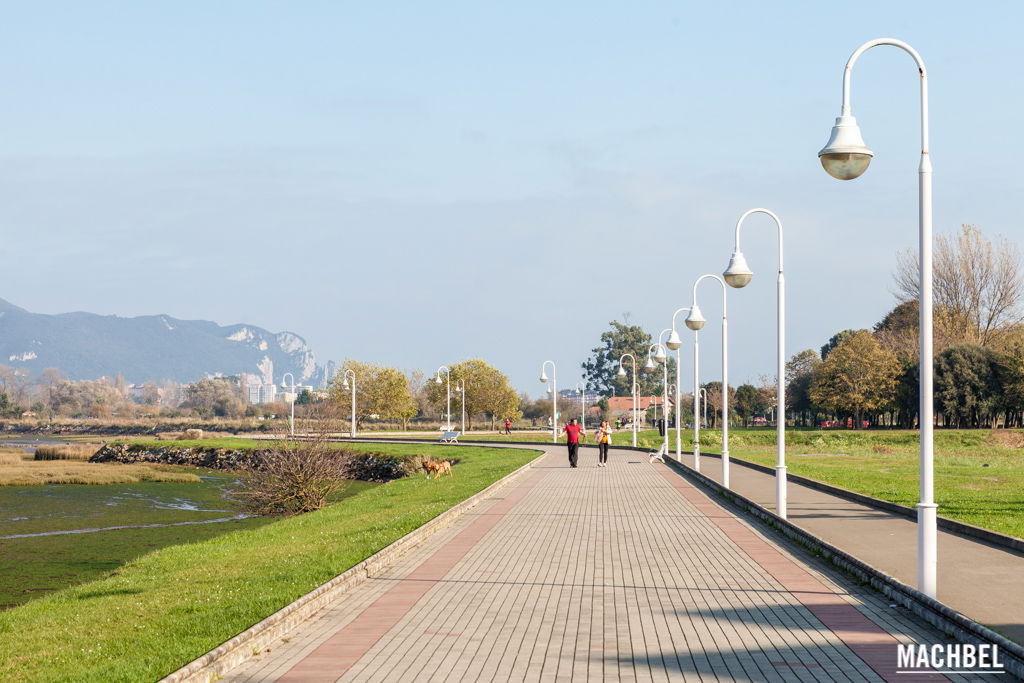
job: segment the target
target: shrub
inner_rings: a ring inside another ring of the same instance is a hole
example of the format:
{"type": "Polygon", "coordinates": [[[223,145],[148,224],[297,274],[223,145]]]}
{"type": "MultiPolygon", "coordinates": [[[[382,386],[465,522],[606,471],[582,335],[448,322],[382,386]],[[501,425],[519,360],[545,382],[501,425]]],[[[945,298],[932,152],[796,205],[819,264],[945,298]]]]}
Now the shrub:
{"type": "Polygon", "coordinates": [[[37,447],[33,459],[42,461],[49,460],[87,460],[99,450],[100,446],[93,444],[63,444],[59,445],[45,445],[37,447]]]}
{"type": "Polygon", "coordinates": [[[287,442],[276,448],[266,450],[243,468],[240,480],[241,489],[237,493],[243,508],[250,513],[262,515],[294,515],[321,509],[331,496],[346,486],[346,480],[350,478],[349,457],[335,448],[323,437],[307,442],[287,442]]]}

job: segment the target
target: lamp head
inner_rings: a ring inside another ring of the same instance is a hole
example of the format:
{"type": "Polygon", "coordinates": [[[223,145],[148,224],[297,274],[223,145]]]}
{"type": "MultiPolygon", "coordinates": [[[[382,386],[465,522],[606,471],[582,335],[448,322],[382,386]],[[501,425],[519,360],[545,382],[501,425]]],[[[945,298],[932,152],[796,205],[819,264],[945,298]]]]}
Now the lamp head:
{"type": "Polygon", "coordinates": [[[667,347],[672,350],[678,350],[682,345],[682,341],[679,336],[677,331],[673,328],[668,339],[666,343],[667,347]]]}
{"type": "Polygon", "coordinates": [[[547,387],[546,392],[548,395],[552,395],[553,393],[551,386],[547,387]]]}
{"type": "Polygon", "coordinates": [[[436,384],[440,384],[442,383],[439,373],[438,373],[435,378],[435,380],[436,384]]]}
{"type": "Polygon", "coordinates": [[[549,378],[547,377],[546,372],[542,371],[542,373],[539,379],[540,382],[545,383],[549,381],[549,378]]]}
{"type": "Polygon", "coordinates": [[[655,369],[656,367],[652,358],[649,354],[647,360],[644,366],[644,370],[650,371],[655,369]]]}
{"type": "Polygon", "coordinates": [[[851,116],[841,116],[836,119],[836,124],[833,128],[828,143],[818,154],[821,164],[827,173],[837,179],[846,180],[857,178],[866,171],[874,153],[865,144],[855,118],[851,116]]]}
{"type": "Polygon", "coordinates": [[[617,374],[617,377],[626,377],[626,373],[622,365],[620,364],[617,374]]]}
{"type": "Polygon", "coordinates": [[[348,388],[349,390],[349,384],[347,380],[347,378],[346,377],[343,381],[342,388],[347,390],[348,388]]]}
{"type": "Polygon", "coordinates": [[[747,264],[744,255],[738,250],[733,252],[727,268],[723,273],[723,277],[727,284],[735,288],[741,288],[749,284],[752,279],[753,274],[747,264]]]}
{"type": "Polygon", "coordinates": [[[698,305],[693,305],[685,321],[686,326],[690,329],[696,331],[702,329],[706,322],[698,305]]]}
{"type": "Polygon", "coordinates": [[[660,344],[658,344],[654,352],[653,357],[654,361],[661,363],[665,363],[667,360],[667,354],[665,348],[660,344]]]}

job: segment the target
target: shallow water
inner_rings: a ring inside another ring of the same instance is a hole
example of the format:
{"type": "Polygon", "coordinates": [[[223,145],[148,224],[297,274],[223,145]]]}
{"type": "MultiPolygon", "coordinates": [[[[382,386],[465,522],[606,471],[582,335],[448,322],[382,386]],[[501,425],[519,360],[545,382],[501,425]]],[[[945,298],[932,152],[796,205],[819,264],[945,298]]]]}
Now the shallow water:
{"type": "Polygon", "coordinates": [[[75,534],[81,534],[115,530],[130,529],[158,528],[184,526],[189,525],[218,523],[250,518],[254,515],[240,514],[233,516],[206,520],[188,521],[169,523],[160,523],[133,525],[122,525],[103,527],[42,532],[0,536],[0,540],[5,540],[46,536],[51,536],[75,534]]]}

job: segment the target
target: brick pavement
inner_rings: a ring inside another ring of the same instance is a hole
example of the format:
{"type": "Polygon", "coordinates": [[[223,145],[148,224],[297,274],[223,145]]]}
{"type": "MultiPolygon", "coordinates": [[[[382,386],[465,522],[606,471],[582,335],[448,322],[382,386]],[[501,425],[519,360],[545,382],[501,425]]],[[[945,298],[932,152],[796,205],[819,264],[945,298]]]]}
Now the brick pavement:
{"type": "Polygon", "coordinates": [[[786,543],[765,536],[723,508],[664,465],[650,465],[639,453],[613,450],[608,468],[596,468],[596,452],[584,448],[579,469],[569,469],[562,448],[535,462],[531,474],[484,503],[295,630],[278,645],[224,676],[229,681],[475,681],[479,680],[750,681],[812,681],[945,680],[937,675],[895,675],[895,643],[945,643],[937,632],[786,543]]]}

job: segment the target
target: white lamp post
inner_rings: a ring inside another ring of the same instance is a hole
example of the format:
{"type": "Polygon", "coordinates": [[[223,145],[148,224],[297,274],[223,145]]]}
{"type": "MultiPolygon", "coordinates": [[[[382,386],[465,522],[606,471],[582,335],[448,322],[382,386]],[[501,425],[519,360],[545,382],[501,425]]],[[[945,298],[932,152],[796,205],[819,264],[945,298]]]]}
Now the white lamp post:
{"type": "Polygon", "coordinates": [[[451,421],[450,400],[451,394],[450,369],[446,366],[441,365],[437,370],[435,380],[437,384],[441,384],[440,374],[442,370],[445,371],[446,377],[446,410],[447,414],[445,431],[451,431],[452,426],[451,421]]]}
{"type": "Polygon", "coordinates": [[[465,435],[466,411],[466,403],[465,382],[463,378],[458,378],[456,385],[455,392],[461,394],[461,433],[465,435]]]}
{"type": "Polygon", "coordinates": [[[585,431],[585,402],[586,398],[585,391],[585,386],[578,382],[576,386],[576,393],[580,398],[581,424],[582,429],[585,431]]]}
{"type": "Polygon", "coordinates": [[[631,359],[633,364],[632,387],[632,401],[633,405],[632,412],[632,443],[633,447],[637,447],[638,397],[636,357],[629,353],[625,353],[620,358],[619,368],[617,374],[618,377],[627,377],[623,364],[623,360],[627,357],[631,359]]]}
{"type": "Polygon", "coordinates": [[[343,389],[350,389],[348,377],[351,376],[351,410],[350,433],[350,437],[354,438],[356,435],[356,375],[352,369],[346,369],[344,374],[343,383],[343,389]]]}
{"type": "Polygon", "coordinates": [[[680,351],[682,342],[675,327],[676,321],[676,316],[681,312],[690,310],[687,306],[676,310],[673,314],[672,318],[671,333],[665,345],[671,350],[676,351],[677,368],[676,379],[675,410],[676,438],[676,459],[681,461],[681,413],[680,406],[682,393],[681,392],[681,356],[680,351]]]}
{"type": "MultiPolygon", "coordinates": [[[[697,303],[697,288],[701,281],[708,279],[712,279],[718,282],[722,288],[723,305],[722,324],[722,414],[723,418],[722,435],[722,483],[725,488],[729,488],[729,466],[728,419],[729,415],[728,354],[727,292],[726,284],[719,276],[711,274],[705,274],[698,278],[693,284],[693,298],[690,312],[685,321],[688,328],[695,331],[703,328],[705,321],[697,303]]],[[[704,404],[705,424],[707,419],[707,390],[702,389],[704,396],[704,404]]]]}
{"type": "Polygon", "coordinates": [[[785,460],[785,369],[784,346],[785,312],[785,290],[783,260],[783,229],[781,221],[773,212],[762,208],[747,210],[737,222],[735,232],[735,248],[727,268],[723,274],[724,281],[732,287],[741,288],[749,284],[753,276],[740,249],[740,231],[744,220],[753,213],[762,213],[771,217],[777,226],[779,255],[777,285],[777,395],[778,415],[776,420],[777,428],[776,503],[776,513],[785,520],[787,516],[787,482],[785,460]]]}
{"type": "Polygon", "coordinates": [[[542,363],[542,372],[540,378],[541,383],[547,383],[549,380],[545,372],[546,366],[550,363],[552,370],[552,375],[551,379],[552,387],[552,419],[551,423],[552,431],[552,442],[557,442],[557,389],[556,368],[555,361],[547,360],[542,363]]]}
{"type": "Polygon", "coordinates": [[[867,50],[880,45],[895,46],[907,52],[915,62],[920,75],[921,147],[919,170],[919,308],[920,344],[919,400],[920,456],[918,519],[918,590],[935,599],[937,592],[937,506],[934,500],[933,421],[932,218],[932,169],[929,152],[928,85],[926,68],[922,58],[911,46],[899,40],[884,38],[870,41],[857,48],[848,60],[844,70],[842,109],[827,145],[818,154],[825,171],[839,179],[846,180],[858,177],[867,169],[873,154],[864,143],[850,104],[850,80],[854,63],[867,50]]]}
{"type": "Polygon", "coordinates": [[[667,354],[665,349],[662,345],[661,340],[666,332],[671,332],[671,328],[666,328],[658,335],[658,343],[652,347],[649,353],[649,359],[661,364],[663,368],[663,414],[662,418],[665,423],[665,432],[663,438],[662,454],[668,455],[668,423],[667,419],[668,409],[668,395],[669,391],[667,363],[667,354]]]}
{"type": "Polygon", "coordinates": [[[289,385],[284,382],[284,377],[290,377],[291,379],[290,387],[291,391],[286,393],[286,398],[290,405],[290,434],[293,438],[295,434],[294,419],[294,406],[296,397],[294,375],[290,372],[286,372],[282,377],[282,388],[288,389],[289,385]]]}

